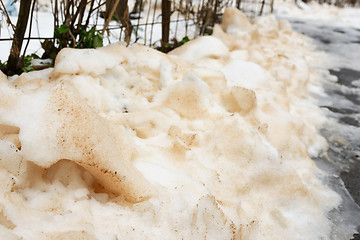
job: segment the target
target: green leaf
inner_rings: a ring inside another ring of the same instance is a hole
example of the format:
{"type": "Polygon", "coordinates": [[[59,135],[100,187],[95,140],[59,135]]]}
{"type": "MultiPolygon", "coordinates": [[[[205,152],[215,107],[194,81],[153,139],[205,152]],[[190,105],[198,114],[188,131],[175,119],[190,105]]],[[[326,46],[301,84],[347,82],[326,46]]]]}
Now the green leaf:
{"type": "Polygon", "coordinates": [[[31,60],[34,58],[30,55],[26,55],[28,56],[25,56],[23,62],[24,62],[24,66],[26,67],[30,65],[31,64],[31,60]]]}
{"type": "Polygon", "coordinates": [[[23,60],[24,67],[22,68],[21,69],[22,72],[26,72],[33,71],[34,69],[32,65],[31,67],[31,63],[32,59],[39,59],[40,57],[38,55],[34,54],[29,54],[31,55],[26,55],[23,60]]]}
{"type": "Polygon", "coordinates": [[[56,28],[54,34],[55,38],[57,38],[61,43],[61,40],[62,36],[68,32],[69,31],[69,27],[67,25],[63,24],[60,27],[56,28]]]}
{"type": "Polygon", "coordinates": [[[79,33],[79,39],[76,44],[76,47],[79,48],[84,48],[85,39],[87,35],[87,30],[86,32],[85,28],[81,28],[80,32],[79,33]]]}
{"type": "Polygon", "coordinates": [[[94,36],[93,41],[93,47],[95,48],[104,46],[103,45],[103,35],[99,33],[98,34],[94,36]]]}
{"type": "Polygon", "coordinates": [[[32,58],[33,59],[40,59],[40,57],[36,54],[34,53],[30,55],[32,58]]]}
{"type": "Polygon", "coordinates": [[[62,24],[61,26],[56,29],[56,31],[60,34],[64,34],[68,32],[69,28],[66,24],[62,24]]]}
{"type": "Polygon", "coordinates": [[[181,46],[187,42],[191,41],[190,40],[188,36],[186,36],[179,42],[178,46],[181,46]]]}
{"type": "Polygon", "coordinates": [[[20,69],[24,72],[34,71],[32,70],[34,70],[33,66],[26,66],[20,69]]]}
{"type": "Polygon", "coordinates": [[[95,34],[95,29],[93,28],[89,30],[86,35],[85,40],[86,45],[88,45],[88,47],[91,47],[91,41],[93,38],[95,34]]]}

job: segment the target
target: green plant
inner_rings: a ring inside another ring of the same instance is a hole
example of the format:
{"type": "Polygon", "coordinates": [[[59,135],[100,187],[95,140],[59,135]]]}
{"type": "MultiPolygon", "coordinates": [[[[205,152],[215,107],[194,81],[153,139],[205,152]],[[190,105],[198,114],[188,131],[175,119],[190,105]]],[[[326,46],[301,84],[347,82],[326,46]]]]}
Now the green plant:
{"type": "Polygon", "coordinates": [[[35,68],[31,65],[31,61],[34,59],[40,59],[40,57],[38,55],[34,54],[29,54],[31,55],[26,55],[23,60],[23,67],[21,68],[21,72],[27,72],[35,70],[33,69],[35,68]]]}
{"type": "Polygon", "coordinates": [[[15,71],[9,71],[7,68],[7,62],[1,62],[0,60],[0,70],[4,72],[6,72],[10,75],[16,74],[20,74],[24,72],[29,72],[35,70],[33,66],[32,65],[32,60],[35,59],[40,59],[40,57],[38,55],[34,54],[29,54],[31,55],[27,55],[20,59],[19,64],[19,69],[15,71]]]}
{"type": "Polygon", "coordinates": [[[178,43],[178,47],[181,46],[187,42],[191,41],[190,40],[188,36],[186,36],[178,43]]]}
{"type": "Polygon", "coordinates": [[[1,59],[0,61],[0,69],[3,73],[7,68],[7,62],[3,62],[5,63],[1,62],[1,59]]]}
{"type": "Polygon", "coordinates": [[[55,59],[58,52],[62,49],[67,47],[80,48],[95,48],[103,46],[103,35],[98,31],[94,27],[87,31],[85,25],[78,27],[77,30],[70,31],[70,27],[66,24],[62,24],[57,28],[55,29],[54,34],[55,41],[47,39],[42,43],[42,47],[45,51],[42,58],[48,58],[55,59]]]}
{"type": "Polygon", "coordinates": [[[83,29],[82,27],[79,33],[78,32],[79,39],[76,44],[76,48],[93,48],[102,47],[103,45],[103,35],[99,32],[94,29],[96,28],[92,28],[88,31],[87,32],[84,25],[83,29]]]}
{"type": "Polygon", "coordinates": [[[68,46],[68,39],[67,35],[69,34],[69,26],[65,25],[67,24],[62,24],[61,26],[55,29],[54,33],[54,37],[58,43],[60,49],[68,46]]]}
{"type": "Polygon", "coordinates": [[[87,31],[85,26],[84,25],[78,28],[80,30],[76,30],[72,32],[70,32],[69,26],[65,25],[67,24],[62,24],[61,26],[55,29],[55,31],[54,36],[58,43],[60,45],[58,46],[59,50],[65,47],[86,48],[91,48],[102,47],[103,45],[103,36],[100,32],[95,30],[95,28],[91,28],[91,29],[87,31]]]}
{"type": "Polygon", "coordinates": [[[178,40],[174,38],[171,43],[163,43],[161,47],[155,48],[158,50],[162,52],[166,53],[174,49],[183,45],[190,40],[188,36],[184,36],[181,41],[176,41],[178,40]]]}

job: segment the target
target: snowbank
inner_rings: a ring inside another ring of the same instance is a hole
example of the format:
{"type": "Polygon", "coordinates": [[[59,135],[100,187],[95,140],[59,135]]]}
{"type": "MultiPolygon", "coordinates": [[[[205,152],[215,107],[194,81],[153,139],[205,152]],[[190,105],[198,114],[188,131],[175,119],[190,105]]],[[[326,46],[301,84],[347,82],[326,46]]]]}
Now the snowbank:
{"type": "Polygon", "coordinates": [[[215,27],[214,34],[191,41],[166,55],[150,48],[135,44],[128,48],[120,44],[92,50],[65,49],[57,56],[54,69],[23,74],[9,82],[3,74],[0,79],[0,176],[2,183],[0,190],[0,236],[5,239],[255,239],[328,239],[331,226],[326,214],[340,203],[340,197],[325,187],[319,179],[321,173],[310,158],[308,152],[315,155],[326,147],[325,140],[317,134],[316,127],[325,120],[308,93],[308,88],[316,89],[318,82],[317,74],[310,66],[316,60],[311,46],[306,38],[292,31],[287,21],[278,21],[272,16],[259,18],[251,25],[238,9],[226,9],[223,23],[215,27]]]}
{"type": "Polygon", "coordinates": [[[359,28],[360,24],[360,9],[358,8],[346,6],[342,8],[337,7],[333,5],[325,4],[320,4],[316,2],[311,2],[306,4],[302,1],[298,1],[296,5],[291,2],[283,0],[276,0],[274,6],[276,15],[283,17],[288,17],[309,20],[314,20],[340,27],[344,26],[348,26],[356,28],[359,28]]]}

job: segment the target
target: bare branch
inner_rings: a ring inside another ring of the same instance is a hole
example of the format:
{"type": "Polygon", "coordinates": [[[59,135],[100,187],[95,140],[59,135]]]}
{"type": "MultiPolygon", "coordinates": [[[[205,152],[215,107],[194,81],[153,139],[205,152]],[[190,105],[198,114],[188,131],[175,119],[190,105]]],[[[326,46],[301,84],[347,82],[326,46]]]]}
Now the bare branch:
{"type": "Polygon", "coordinates": [[[32,28],[33,16],[34,11],[35,7],[35,2],[36,4],[37,0],[33,0],[32,9],[31,7],[30,23],[29,29],[28,40],[23,53],[23,57],[24,55],[25,57],[26,51],[30,42],[32,28]]]}
{"type": "Polygon", "coordinates": [[[15,31],[11,49],[10,54],[8,60],[8,71],[14,73],[19,69],[18,64],[19,57],[24,37],[27,26],[30,10],[32,1],[30,0],[21,0],[20,4],[19,15],[22,18],[18,18],[15,31]]]}
{"type": "Polygon", "coordinates": [[[112,8],[110,13],[105,23],[104,27],[102,31],[103,36],[105,32],[105,31],[109,24],[113,16],[118,5],[120,1],[121,0],[116,0],[114,6],[113,4],[113,8],[112,8]]]}
{"type": "Polygon", "coordinates": [[[5,6],[2,0],[1,1],[2,9],[5,14],[7,18],[7,22],[12,28],[15,33],[15,27],[12,23],[7,11],[5,6]]]}

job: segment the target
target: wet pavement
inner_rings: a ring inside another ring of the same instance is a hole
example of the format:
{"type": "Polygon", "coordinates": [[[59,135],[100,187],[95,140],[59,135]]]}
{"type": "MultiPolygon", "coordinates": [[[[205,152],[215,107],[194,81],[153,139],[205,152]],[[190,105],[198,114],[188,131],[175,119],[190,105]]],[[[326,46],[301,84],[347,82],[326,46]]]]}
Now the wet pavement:
{"type": "Polygon", "coordinates": [[[326,180],[330,187],[342,196],[343,201],[339,208],[331,211],[329,218],[334,222],[333,234],[332,239],[348,239],[349,234],[345,233],[342,227],[349,226],[357,226],[358,233],[355,230],[351,239],[356,240],[360,240],[360,139],[360,29],[349,27],[341,27],[322,22],[306,20],[292,19],[288,19],[291,23],[294,30],[313,38],[318,50],[326,52],[338,59],[332,68],[328,71],[339,79],[337,82],[325,80],[323,84],[327,95],[318,97],[321,106],[332,121],[321,129],[321,133],[327,140],[329,144],[329,150],[320,157],[314,159],[319,168],[330,174],[326,180]]]}

